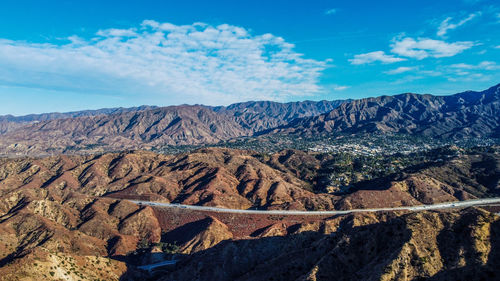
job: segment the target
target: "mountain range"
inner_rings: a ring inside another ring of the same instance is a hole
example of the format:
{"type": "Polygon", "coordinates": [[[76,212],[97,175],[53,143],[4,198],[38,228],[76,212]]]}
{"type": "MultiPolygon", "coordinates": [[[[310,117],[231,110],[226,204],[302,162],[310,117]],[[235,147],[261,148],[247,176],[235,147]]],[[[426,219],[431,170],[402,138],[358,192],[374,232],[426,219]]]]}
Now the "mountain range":
{"type": "Polygon", "coordinates": [[[147,149],[169,145],[189,145],[210,144],[246,136],[283,135],[306,137],[335,136],[340,134],[381,133],[398,133],[440,138],[489,137],[500,138],[500,84],[481,92],[470,91],[448,96],[408,94],[351,100],[327,101],[311,101],[282,103],[266,101],[237,103],[229,106],[212,107],[200,105],[187,105],[163,107],[153,107],[145,106],[126,109],[122,108],[68,113],[55,113],[17,117],[9,116],[0,116],[0,153],[6,155],[27,154],[32,155],[79,152],[111,151],[127,149],[147,149]]]}
{"type": "Polygon", "coordinates": [[[280,103],[263,101],[236,104],[226,107],[211,107],[199,105],[185,105],[156,108],[152,107],[143,107],[124,109],[114,109],[58,114],[50,114],[34,115],[26,117],[0,117],[0,133],[0,151],[4,154],[27,154],[31,155],[73,151],[93,151],[100,148],[104,150],[141,149],[149,149],[154,146],[216,143],[220,141],[243,136],[249,136],[259,131],[286,124],[293,119],[320,114],[332,110],[344,101],[333,101],[280,103]]]}
{"type": "Polygon", "coordinates": [[[259,213],[220,212],[137,204],[133,200],[239,209],[282,210],[341,210],[411,206],[500,196],[500,147],[495,145],[471,147],[450,146],[430,147],[409,153],[373,154],[286,149],[269,153],[225,147],[203,147],[176,154],[147,151],[166,145],[226,144],[251,137],[261,146],[260,138],[297,139],[328,137],[346,134],[361,138],[373,134],[401,134],[446,139],[489,138],[499,137],[500,89],[498,85],[482,92],[468,92],[447,96],[405,94],[356,100],[282,103],[263,101],[216,107],[189,105],[162,107],[146,106],[63,113],[0,117],[0,154],[17,157],[0,157],[0,280],[346,280],[497,280],[500,276],[500,219],[498,206],[486,206],[415,211],[406,210],[352,213],[345,215],[298,215],[271,212],[259,213]],[[176,266],[163,266],[148,272],[143,267],[176,259],[176,266]]]}
{"type": "Polygon", "coordinates": [[[275,132],[286,133],[305,136],[319,134],[333,134],[342,132],[351,134],[377,132],[385,133],[390,132],[444,138],[483,137],[500,137],[500,84],[481,92],[470,91],[448,96],[421,95],[408,93],[399,95],[362,99],[343,104],[329,112],[315,116],[297,119],[279,128],[271,130],[275,132]]]}

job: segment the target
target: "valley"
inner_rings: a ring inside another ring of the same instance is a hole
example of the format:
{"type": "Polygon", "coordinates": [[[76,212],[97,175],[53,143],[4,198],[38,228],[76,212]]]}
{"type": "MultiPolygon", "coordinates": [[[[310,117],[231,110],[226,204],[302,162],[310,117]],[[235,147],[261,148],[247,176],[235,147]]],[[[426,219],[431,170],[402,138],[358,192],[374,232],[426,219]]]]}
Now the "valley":
{"type": "Polygon", "coordinates": [[[500,1],[487,0],[399,1],[199,1],[66,1],[0,0],[0,281],[454,281],[500,281],[500,1]]]}
{"type": "MultiPolygon", "coordinates": [[[[220,275],[227,280],[261,278],[272,271],[272,279],[285,280],[289,274],[321,279],[332,275],[321,263],[337,246],[345,250],[355,246],[347,242],[346,237],[363,237],[374,228],[389,229],[396,227],[403,233],[403,250],[388,249],[391,253],[412,264],[406,266],[417,277],[449,270],[451,264],[434,264],[433,270],[416,261],[442,255],[443,262],[454,263],[453,258],[439,249],[441,242],[422,240],[425,234],[408,224],[415,219],[436,233],[448,231],[463,219],[473,233],[494,237],[499,216],[493,214],[499,204],[500,155],[498,146],[469,148],[447,147],[409,155],[400,155],[392,159],[403,166],[387,174],[373,174],[374,179],[352,183],[348,189],[332,191],[324,187],[323,178],[331,178],[332,167],[350,167],[361,156],[289,150],[268,154],[225,148],[204,148],[175,155],[167,155],[144,151],[134,151],[88,155],[64,155],[48,157],[3,158],[0,164],[0,246],[5,254],[0,259],[0,272],[5,280],[17,280],[24,276],[63,279],[110,279],[133,280],[140,278],[187,280],[195,279],[208,280],[220,275]],[[250,270],[234,264],[230,272],[210,263],[215,254],[221,264],[229,262],[229,257],[235,255],[256,266],[250,270]],[[263,266],[273,260],[272,256],[291,260],[294,267],[286,272],[265,270],[263,266]],[[296,259],[301,250],[312,253],[308,260],[296,259]],[[150,271],[141,269],[163,261],[167,264],[150,271]],[[250,252],[227,255],[229,249],[241,249],[250,252]],[[208,265],[194,270],[190,267],[201,262],[208,265]],[[427,221],[439,220],[442,227],[427,221]],[[166,261],[176,259],[175,265],[166,261]],[[36,263],[36,270],[28,265],[36,263]]],[[[494,274],[495,259],[490,257],[489,247],[496,247],[485,239],[486,247],[468,250],[481,255],[482,275],[494,274]]],[[[367,274],[397,274],[395,260],[387,259],[384,268],[367,274]]],[[[476,236],[464,236],[456,239],[472,239],[476,236]]]]}
{"type": "Polygon", "coordinates": [[[416,280],[452,280],[473,276],[486,280],[499,278],[498,267],[500,192],[500,150],[498,138],[499,85],[482,92],[468,92],[445,97],[409,94],[360,100],[283,103],[267,102],[250,102],[221,107],[196,106],[123,108],[92,111],[1,118],[0,148],[0,211],[0,280],[306,280],[416,280]]]}

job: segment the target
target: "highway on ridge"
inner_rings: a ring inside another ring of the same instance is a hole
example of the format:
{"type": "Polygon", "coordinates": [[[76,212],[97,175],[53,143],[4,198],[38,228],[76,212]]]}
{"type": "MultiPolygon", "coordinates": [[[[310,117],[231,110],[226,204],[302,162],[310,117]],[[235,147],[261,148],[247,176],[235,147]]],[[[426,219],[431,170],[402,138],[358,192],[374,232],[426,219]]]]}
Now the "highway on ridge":
{"type": "Polygon", "coordinates": [[[485,206],[500,203],[500,198],[484,198],[482,199],[478,199],[452,202],[440,203],[429,205],[406,206],[387,208],[375,208],[359,209],[343,210],[321,211],[310,211],[288,210],[261,210],[239,209],[231,209],[216,207],[190,205],[186,205],[171,203],[164,203],[148,201],[134,200],[127,200],[140,205],[146,205],[156,207],[174,208],[192,210],[225,213],[248,214],[287,215],[342,215],[354,213],[390,211],[416,211],[433,210],[459,208],[462,208],[474,206],[485,206]]]}
{"type": "MultiPolygon", "coordinates": [[[[309,211],[287,210],[252,210],[232,209],[206,206],[186,205],[171,203],[164,203],[148,201],[134,200],[127,200],[140,205],[144,205],[156,207],[183,209],[189,210],[204,211],[224,213],[247,214],[288,215],[342,215],[354,213],[369,212],[394,211],[416,211],[433,210],[457,208],[462,208],[474,206],[484,206],[496,204],[500,204],[500,198],[486,198],[482,199],[478,199],[452,202],[440,203],[429,205],[408,206],[388,208],[377,208],[359,209],[345,210],[323,211],[309,211]]],[[[160,267],[176,265],[179,260],[168,260],[148,265],[138,266],[139,269],[150,271],[160,267]]]]}

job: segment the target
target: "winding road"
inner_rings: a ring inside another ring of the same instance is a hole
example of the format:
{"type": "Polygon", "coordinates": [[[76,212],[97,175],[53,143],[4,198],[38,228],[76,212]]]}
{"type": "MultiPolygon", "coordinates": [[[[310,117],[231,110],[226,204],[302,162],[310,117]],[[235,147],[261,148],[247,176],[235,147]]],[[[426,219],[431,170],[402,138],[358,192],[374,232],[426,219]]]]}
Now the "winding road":
{"type": "Polygon", "coordinates": [[[132,200],[128,200],[139,205],[146,205],[156,207],[174,208],[192,210],[225,213],[250,214],[287,215],[342,215],[354,213],[367,212],[396,211],[406,210],[409,211],[418,211],[444,209],[458,208],[462,208],[474,206],[484,206],[496,204],[500,204],[500,198],[485,198],[483,199],[479,199],[451,202],[441,203],[429,205],[407,206],[388,208],[378,208],[358,209],[344,210],[322,211],[310,211],[288,210],[253,210],[231,209],[215,207],[204,206],[186,205],[170,203],[164,203],[148,201],[132,200]]]}
{"type": "MultiPolygon", "coordinates": [[[[204,211],[224,213],[251,214],[285,215],[343,215],[352,213],[369,212],[392,211],[399,211],[401,210],[414,211],[435,210],[442,209],[461,208],[475,206],[485,206],[489,205],[500,204],[500,198],[486,198],[482,199],[468,200],[463,201],[451,202],[428,205],[410,206],[387,208],[351,209],[353,210],[320,211],[309,211],[287,210],[252,210],[232,209],[215,207],[203,206],[187,205],[136,200],[127,200],[140,205],[144,205],[156,207],[173,208],[184,209],[189,210],[204,211]]],[[[176,264],[179,260],[166,260],[158,263],[140,266],[137,268],[148,271],[151,271],[157,268],[176,264]]]]}

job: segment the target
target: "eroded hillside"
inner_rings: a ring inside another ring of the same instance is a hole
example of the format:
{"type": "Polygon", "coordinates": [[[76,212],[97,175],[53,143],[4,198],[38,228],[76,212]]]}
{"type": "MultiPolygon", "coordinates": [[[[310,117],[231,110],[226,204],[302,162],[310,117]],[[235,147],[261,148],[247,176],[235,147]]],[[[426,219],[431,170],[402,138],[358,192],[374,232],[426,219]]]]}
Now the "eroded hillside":
{"type": "MultiPolygon", "coordinates": [[[[415,205],[493,196],[498,195],[500,174],[498,150],[493,148],[454,154],[438,161],[431,157],[418,165],[412,164],[386,176],[370,180],[361,180],[342,192],[328,192],[324,190],[324,179],[340,164],[332,154],[311,153],[289,150],[267,155],[243,150],[209,148],[173,156],[137,151],[80,156],[65,155],[41,158],[0,159],[0,276],[5,280],[21,280],[28,278],[63,280],[134,280],[147,278],[173,280],[211,280],[215,275],[227,280],[295,279],[326,280],[338,275],[347,280],[402,280],[426,276],[457,276],[474,272],[483,276],[496,276],[495,268],[498,226],[498,216],[479,209],[417,213],[397,212],[340,216],[254,215],[174,209],[136,205],[125,198],[231,208],[323,210],[415,205]],[[135,267],[172,258],[174,253],[180,263],[159,275],[146,273],[135,267]]],[[[343,160],[342,165],[353,165],[343,160]]]]}
{"type": "Polygon", "coordinates": [[[289,150],[265,156],[248,151],[217,148],[208,148],[172,156],[142,151],[104,154],[91,156],[62,156],[39,158],[2,159],[0,165],[0,190],[3,203],[0,210],[5,213],[21,201],[41,198],[61,202],[73,196],[108,196],[116,198],[145,198],[155,201],[244,209],[250,208],[273,209],[322,210],[374,207],[390,207],[433,203],[493,196],[499,192],[500,168],[499,162],[500,156],[496,150],[461,155],[435,161],[416,164],[383,177],[366,180],[362,179],[343,191],[338,188],[328,194],[324,187],[335,183],[325,182],[332,174],[337,164],[330,154],[320,154],[289,150]]]}

